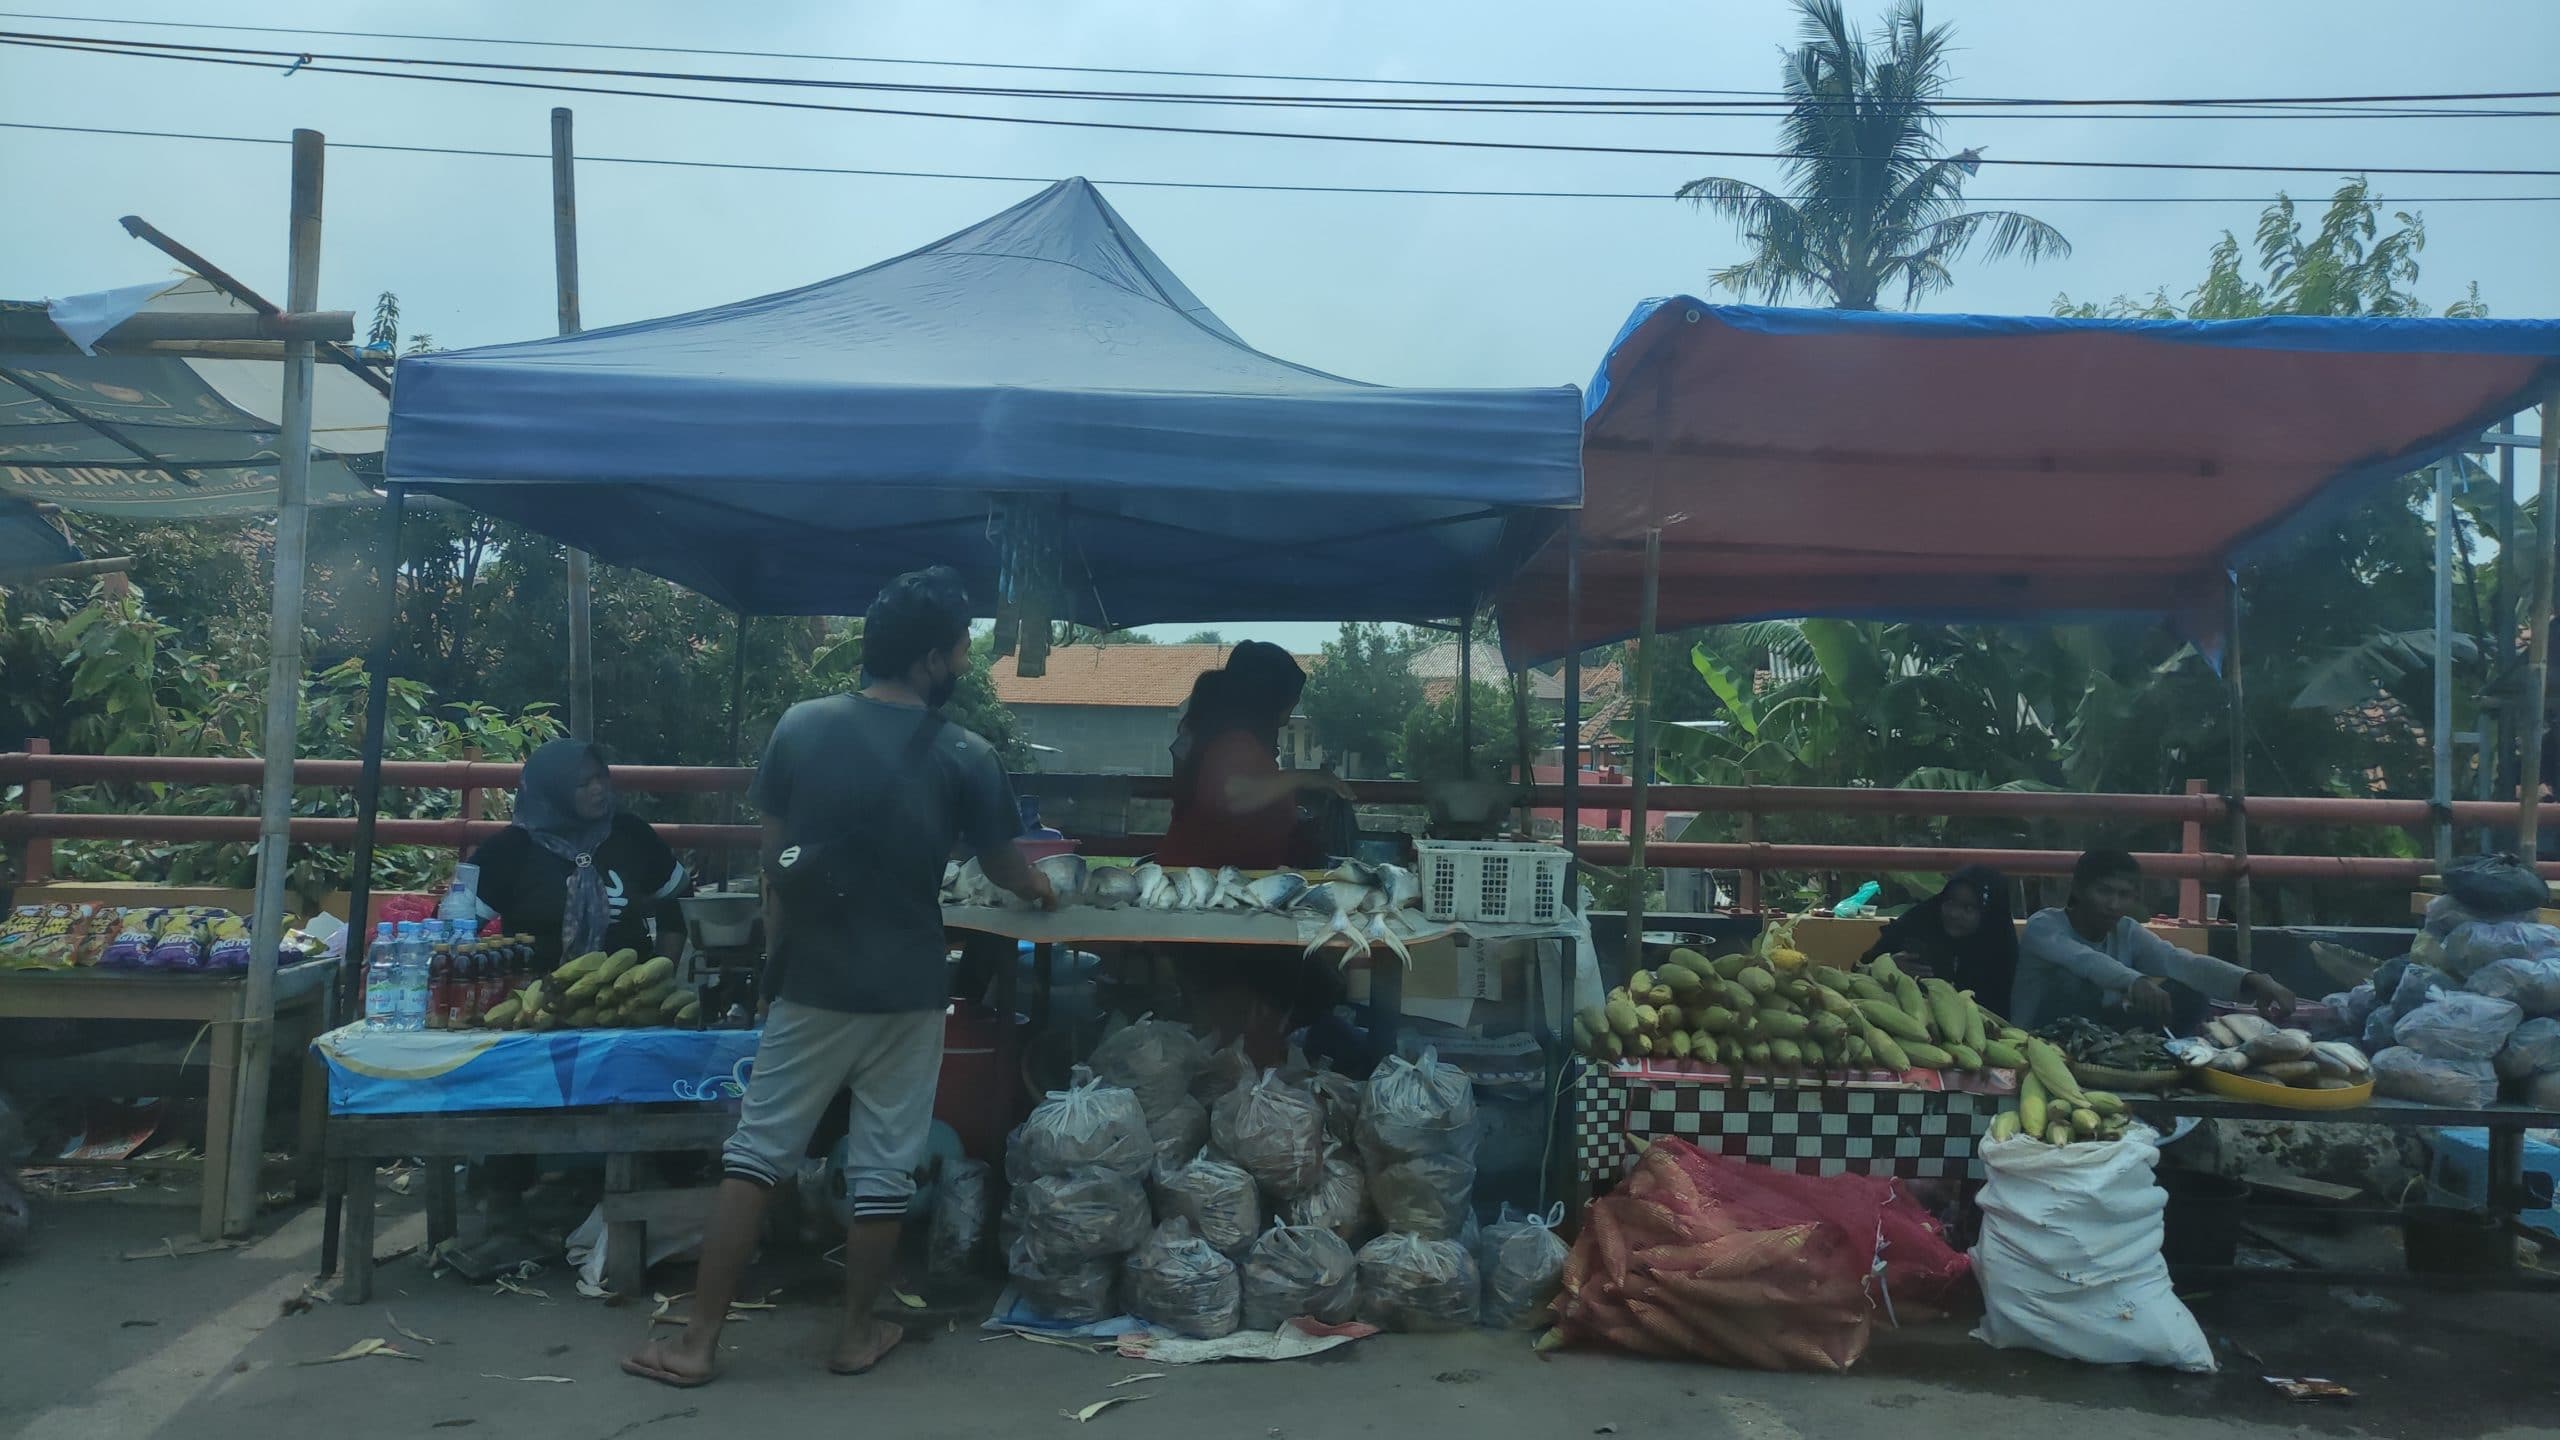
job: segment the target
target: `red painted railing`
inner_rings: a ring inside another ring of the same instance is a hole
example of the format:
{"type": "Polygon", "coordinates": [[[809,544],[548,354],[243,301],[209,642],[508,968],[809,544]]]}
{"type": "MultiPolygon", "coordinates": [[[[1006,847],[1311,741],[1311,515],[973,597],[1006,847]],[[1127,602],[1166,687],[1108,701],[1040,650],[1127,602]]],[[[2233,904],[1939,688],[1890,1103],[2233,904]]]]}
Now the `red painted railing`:
{"type": "MultiPolygon", "coordinates": [[[[1648,805],[1659,813],[2103,820],[2182,824],[2186,849],[2141,856],[2147,872],[2199,885],[2241,873],[2233,857],[2204,850],[2200,827],[2229,819],[2233,803],[2223,796],[1940,791],[1813,787],[1654,785],[1648,805]]],[[[49,878],[51,842],[58,839],[250,842],[259,822],[246,802],[238,815],[67,814],[52,809],[58,787],[99,783],[257,786],[262,762],[253,758],[57,755],[34,742],[26,752],[0,753],[0,784],[23,784],[23,805],[0,813],[0,840],[25,844],[22,872],[29,881],[49,878]]],[[[2073,855],[2066,851],[1780,843],[1733,843],[1651,842],[1646,857],[1650,867],[1778,871],[1930,871],[1983,862],[2019,874],[2067,874],[2073,855]]],[[[2247,815],[2261,824],[2424,828],[2437,818],[2428,801],[2254,796],[2244,801],[2247,815]]],[[[2252,879],[2405,883],[2433,870],[2431,859],[2255,854],[2245,864],[2252,879]]],[[[478,815],[477,793],[517,786],[519,765],[469,761],[384,763],[385,787],[460,791],[464,816],[478,815]]],[[[740,767],[615,766],[616,786],[636,794],[743,793],[753,772],[740,767]]],[[[458,818],[437,820],[383,819],[376,829],[381,844],[465,849],[504,827],[501,822],[458,818]]],[[[746,825],[670,824],[658,827],[671,845],[692,848],[753,845],[758,831],[746,825]]],[[[352,789],[360,766],[345,760],[302,760],[294,767],[297,784],[352,789]]],[[[296,817],[290,830],[296,842],[352,843],[356,823],[352,818],[296,817]]],[[[2514,805],[2473,801],[2449,806],[2453,824],[2506,829],[2516,820],[2514,805]]],[[[1580,786],[1580,810],[1592,819],[1629,807],[1629,786],[1580,786]]],[[[1419,806],[1423,787],[1413,782],[1359,782],[1363,803],[1419,806]]],[[[1629,858],[1625,842],[1584,840],[1577,853],[1595,866],[1623,866],[1629,858]]],[[[1111,777],[1135,799],[1167,799],[1171,783],[1165,777],[1111,777]]],[[[1540,784],[1528,798],[1540,810],[1561,805],[1562,787],[1540,784]]],[[[2560,804],[2545,804],[2543,824],[2560,827],[2560,804]]],[[[2545,864],[2544,872],[2560,878],[2560,864],[2545,864]]]]}

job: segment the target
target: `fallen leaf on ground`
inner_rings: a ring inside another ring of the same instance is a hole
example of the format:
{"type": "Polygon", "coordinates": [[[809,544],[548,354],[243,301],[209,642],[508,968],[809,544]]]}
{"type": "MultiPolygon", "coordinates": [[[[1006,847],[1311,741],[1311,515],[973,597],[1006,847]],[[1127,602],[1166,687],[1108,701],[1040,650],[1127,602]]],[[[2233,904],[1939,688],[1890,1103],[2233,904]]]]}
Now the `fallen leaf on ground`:
{"type": "Polygon", "coordinates": [[[546,1375],[510,1376],[488,1372],[481,1372],[479,1377],[511,1381],[534,1383],[576,1383],[572,1377],[546,1375]]]}
{"type": "Polygon", "coordinates": [[[324,1359],[298,1362],[305,1366],[335,1363],[376,1356],[416,1361],[424,1358],[400,1350],[378,1337],[358,1341],[339,1353],[324,1359]]]}
{"type": "Polygon", "coordinates": [[[385,1318],[390,1327],[405,1338],[432,1347],[442,1343],[434,1339],[414,1331],[402,1325],[386,1307],[385,1318]]]}
{"type": "Polygon", "coordinates": [[[1134,1374],[1112,1383],[1109,1388],[1118,1388],[1137,1383],[1166,1378],[1165,1372],[1134,1374]]]}
{"type": "Polygon", "coordinates": [[[1149,1397],[1139,1394],[1112,1397],[1090,1404],[1077,1411],[1060,1411],[1062,1417],[1074,1419],[1079,1423],[1088,1423],[1105,1411],[1120,1404],[1135,1402],[1149,1397]]]}
{"type": "Polygon", "coordinates": [[[506,1276],[499,1276],[494,1283],[495,1292],[510,1294],[548,1300],[547,1292],[538,1287],[523,1284],[506,1276]]]}
{"type": "Polygon", "coordinates": [[[465,1417],[438,1421],[431,1424],[430,1428],[458,1428],[471,1426],[477,1423],[476,1418],[465,1417]]]}
{"type": "Polygon", "coordinates": [[[919,1296],[893,1286],[891,1288],[894,1298],[904,1307],[913,1310],[924,1310],[928,1303],[919,1296]]]}
{"type": "Polygon", "coordinates": [[[614,1299],[614,1292],[590,1283],[581,1276],[575,1283],[576,1292],[583,1297],[594,1299],[614,1299]]]}

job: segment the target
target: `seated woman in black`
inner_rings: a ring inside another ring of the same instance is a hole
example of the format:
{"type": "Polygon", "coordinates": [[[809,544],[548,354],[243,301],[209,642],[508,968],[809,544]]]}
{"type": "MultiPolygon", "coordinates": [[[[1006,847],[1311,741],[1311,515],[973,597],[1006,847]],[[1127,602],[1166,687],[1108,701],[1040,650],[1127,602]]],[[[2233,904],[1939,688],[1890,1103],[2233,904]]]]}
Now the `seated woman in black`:
{"type": "Polygon", "coordinates": [[[654,953],[677,956],[683,936],[681,911],[675,902],[690,882],[685,868],[647,822],[620,810],[603,757],[591,742],[562,737],[539,747],[524,765],[513,824],[480,846],[471,859],[479,866],[478,896],[483,915],[498,917],[507,931],[532,935],[537,974],[588,951],[629,948],[652,953],[647,921],[658,922],[654,953]]]}
{"type": "Polygon", "coordinates": [[[1971,990],[1982,1004],[1997,1009],[2007,1005],[2018,962],[2017,928],[2012,920],[2008,882],[2002,873],[1985,865],[1968,865],[1951,874],[1938,894],[1913,906],[1888,924],[1860,961],[1888,954],[1913,978],[1941,977],[1961,990],[1971,990]]]}

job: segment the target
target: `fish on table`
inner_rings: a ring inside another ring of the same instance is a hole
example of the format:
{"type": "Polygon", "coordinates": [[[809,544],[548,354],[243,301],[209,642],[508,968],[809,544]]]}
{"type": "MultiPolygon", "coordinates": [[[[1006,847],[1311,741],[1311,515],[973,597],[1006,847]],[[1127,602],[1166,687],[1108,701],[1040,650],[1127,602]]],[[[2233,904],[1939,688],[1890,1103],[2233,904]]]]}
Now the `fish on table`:
{"type": "Polygon", "coordinates": [[[1048,880],[1056,893],[1058,906],[1062,908],[1082,902],[1090,864],[1082,856],[1069,853],[1048,856],[1036,862],[1033,867],[1048,880]]]}
{"type": "Polygon", "coordinates": [[[1085,895],[1088,903],[1098,908],[1115,909],[1141,904],[1144,886],[1135,870],[1121,866],[1094,866],[1088,872],[1085,884],[1085,895]]]}

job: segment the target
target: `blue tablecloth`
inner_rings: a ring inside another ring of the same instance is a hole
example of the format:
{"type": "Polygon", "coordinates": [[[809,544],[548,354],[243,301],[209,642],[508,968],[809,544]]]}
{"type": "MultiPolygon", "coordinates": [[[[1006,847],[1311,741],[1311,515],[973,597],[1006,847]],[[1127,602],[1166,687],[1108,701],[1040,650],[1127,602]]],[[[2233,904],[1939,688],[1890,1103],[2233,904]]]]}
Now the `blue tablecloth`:
{"type": "Polygon", "coordinates": [[[330,1113],[347,1115],[550,1109],[623,1104],[696,1103],[734,1108],[745,1087],[760,1036],[756,1030],[602,1029],[531,1033],[476,1031],[381,1032],[350,1024],[318,1037],[312,1047],[327,1067],[330,1113]]]}

